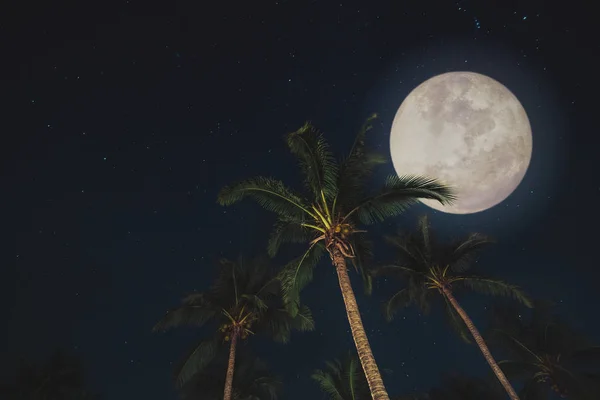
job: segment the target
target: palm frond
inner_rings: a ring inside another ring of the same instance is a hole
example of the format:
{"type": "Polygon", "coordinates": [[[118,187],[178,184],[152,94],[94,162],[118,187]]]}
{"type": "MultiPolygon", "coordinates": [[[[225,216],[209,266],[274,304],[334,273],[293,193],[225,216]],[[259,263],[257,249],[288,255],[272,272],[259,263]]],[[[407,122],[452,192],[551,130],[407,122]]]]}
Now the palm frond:
{"type": "Polygon", "coordinates": [[[275,213],[286,218],[301,218],[306,215],[313,216],[302,199],[284,185],[281,181],[266,177],[255,177],[221,189],[217,200],[220,205],[231,205],[242,200],[246,197],[250,197],[267,210],[275,213]]]}
{"type": "Polygon", "coordinates": [[[520,400],[547,400],[549,391],[546,385],[539,383],[534,379],[529,379],[524,384],[523,388],[519,394],[520,400]]]}
{"type": "Polygon", "coordinates": [[[384,315],[387,321],[392,321],[395,315],[399,309],[407,307],[411,304],[411,300],[410,295],[408,289],[403,288],[390,297],[383,305],[384,315]]]}
{"type": "Polygon", "coordinates": [[[176,370],[175,375],[176,383],[178,387],[182,387],[191,378],[196,374],[204,369],[215,357],[220,342],[217,336],[216,336],[211,339],[202,341],[196,346],[192,350],[183,360],[176,370]]]}
{"type": "Polygon", "coordinates": [[[275,224],[268,241],[267,250],[270,257],[274,257],[278,252],[281,245],[291,243],[309,243],[314,237],[314,232],[305,227],[301,226],[301,220],[288,219],[284,218],[280,218],[275,224]]]}
{"type": "Polygon", "coordinates": [[[450,246],[447,254],[445,255],[446,259],[446,264],[450,265],[453,271],[458,272],[465,272],[472,264],[479,252],[481,250],[494,242],[494,240],[484,234],[478,233],[471,233],[466,239],[462,239],[450,246]]]}
{"type": "Polygon", "coordinates": [[[340,392],[337,387],[335,381],[332,376],[328,373],[321,370],[315,370],[311,376],[311,378],[317,382],[323,392],[330,396],[330,400],[345,400],[340,392]]]}
{"type": "Polygon", "coordinates": [[[313,269],[321,258],[324,253],[323,247],[321,243],[315,243],[309,247],[303,255],[289,262],[281,271],[279,275],[281,283],[282,293],[283,299],[286,307],[293,317],[298,311],[299,297],[301,290],[312,280],[313,274],[313,269]]]}
{"type": "Polygon", "coordinates": [[[471,343],[471,336],[470,332],[461,317],[450,303],[446,297],[447,296],[442,296],[445,301],[445,312],[446,318],[451,327],[465,343],[471,343]]]}
{"type": "Polygon", "coordinates": [[[356,257],[351,259],[351,262],[355,268],[361,275],[363,282],[363,287],[366,294],[369,295],[372,293],[372,275],[370,271],[373,267],[373,258],[372,242],[368,240],[364,234],[357,233],[352,236],[351,242],[354,249],[356,257]]]}
{"type": "Polygon", "coordinates": [[[540,370],[539,366],[532,362],[521,361],[511,360],[500,360],[498,364],[506,376],[511,379],[525,380],[529,379],[540,370]]]}
{"type": "Polygon", "coordinates": [[[392,175],[387,178],[383,187],[377,194],[364,200],[347,215],[357,212],[359,221],[365,224],[372,224],[401,214],[421,199],[431,199],[439,201],[442,204],[450,204],[456,199],[453,190],[434,179],[416,176],[402,176],[392,175]]]}
{"type": "Polygon", "coordinates": [[[533,301],[526,295],[524,291],[517,286],[509,284],[500,280],[476,276],[463,276],[459,282],[473,290],[482,294],[494,296],[499,296],[513,298],[529,308],[533,308],[533,301]]]}
{"type": "Polygon", "coordinates": [[[305,305],[301,305],[296,316],[292,318],[291,324],[292,328],[302,332],[311,331],[315,330],[315,323],[313,318],[312,313],[309,307],[305,305]]]}
{"type": "Polygon", "coordinates": [[[396,249],[399,253],[400,258],[405,259],[412,265],[419,266],[421,270],[426,270],[428,266],[424,263],[424,259],[422,256],[422,251],[419,250],[418,245],[415,241],[412,235],[400,233],[398,235],[392,236],[386,235],[384,237],[384,241],[396,249]]]}
{"type": "Polygon", "coordinates": [[[429,220],[426,214],[418,218],[418,230],[420,235],[420,239],[423,249],[423,253],[426,255],[427,261],[430,261],[430,257],[432,254],[431,232],[429,220]]]}
{"type": "Polygon", "coordinates": [[[294,132],[287,135],[287,144],[290,150],[298,159],[305,178],[305,184],[315,197],[315,201],[320,200],[321,191],[327,199],[332,199],[337,192],[337,177],[338,167],[334,159],[322,134],[316,130],[314,126],[307,122],[301,128],[294,132]]]}
{"type": "Polygon", "coordinates": [[[356,136],[351,149],[347,157],[341,162],[338,180],[337,206],[343,210],[349,210],[355,207],[359,200],[365,197],[365,190],[375,167],[387,162],[386,158],[381,154],[369,151],[366,146],[366,133],[372,129],[372,121],[377,118],[377,114],[372,114],[367,120],[356,136]]]}

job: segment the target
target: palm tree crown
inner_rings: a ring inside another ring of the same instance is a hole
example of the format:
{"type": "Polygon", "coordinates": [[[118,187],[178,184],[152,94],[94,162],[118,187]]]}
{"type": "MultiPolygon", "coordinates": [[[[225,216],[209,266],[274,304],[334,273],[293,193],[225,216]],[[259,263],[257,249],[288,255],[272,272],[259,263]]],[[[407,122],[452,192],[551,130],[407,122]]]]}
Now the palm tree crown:
{"type": "MultiPolygon", "coordinates": [[[[386,240],[398,253],[398,262],[378,268],[374,271],[374,275],[384,275],[397,278],[405,284],[384,304],[384,315],[390,322],[398,310],[413,304],[419,307],[423,313],[428,313],[432,299],[442,292],[444,288],[449,288],[454,292],[466,289],[470,289],[483,294],[511,297],[530,307],[532,302],[520,288],[497,279],[483,276],[469,271],[478,252],[494,241],[481,233],[473,233],[464,238],[446,244],[437,242],[426,215],[419,218],[416,232],[406,234],[401,232],[395,236],[387,236],[386,240]]],[[[451,324],[465,341],[469,341],[468,334],[460,318],[444,296],[446,303],[446,310],[451,324]]]]}
{"type": "Polygon", "coordinates": [[[543,304],[538,302],[530,316],[526,316],[514,307],[496,307],[493,314],[491,333],[491,340],[507,351],[511,358],[498,363],[507,375],[523,381],[524,385],[521,395],[522,400],[538,400],[547,398],[551,389],[562,397],[577,400],[590,400],[600,398],[600,347],[591,345],[587,339],[574,331],[554,313],[549,304],[543,304]]]}
{"type": "Polygon", "coordinates": [[[304,177],[304,194],[296,193],[281,181],[267,177],[256,177],[223,188],[218,196],[218,202],[223,205],[231,205],[249,196],[266,209],[279,215],[268,243],[268,251],[271,256],[275,255],[283,243],[308,243],[309,247],[302,255],[288,264],[282,274],[282,284],[287,302],[293,312],[301,289],[312,279],[312,270],[323,254],[324,249],[331,253],[334,249],[340,251],[344,256],[352,259],[356,269],[362,272],[368,292],[370,288],[370,277],[362,267],[370,256],[370,245],[357,227],[359,223],[369,225],[400,214],[421,198],[437,200],[444,204],[450,203],[454,198],[451,190],[432,179],[414,176],[389,176],[382,187],[377,191],[369,194],[367,187],[375,167],[385,162],[384,158],[376,153],[368,151],[365,143],[366,135],[376,114],[369,118],[356,137],[348,156],[340,162],[335,161],[322,134],[308,123],[286,137],[289,149],[297,158],[304,177]]]}
{"type": "Polygon", "coordinates": [[[176,372],[177,382],[180,387],[192,376],[207,365],[214,357],[218,347],[224,342],[230,341],[234,336],[244,339],[255,333],[265,333],[276,341],[285,343],[290,340],[291,329],[305,331],[314,329],[314,324],[310,310],[305,306],[298,306],[299,312],[293,317],[283,308],[280,286],[273,268],[269,266],[267,257],[259,257],[247,262],[240,257],[236,263],[227,259],[219,260],[218,276],[206,292],[190,294],[182,300],[182,305],[168,312],[162,320],[154,327],[155,331],[186,325],[201,327],[211,322],[216,332],[211,338],[202,340],[188,355],[176,372]]]}

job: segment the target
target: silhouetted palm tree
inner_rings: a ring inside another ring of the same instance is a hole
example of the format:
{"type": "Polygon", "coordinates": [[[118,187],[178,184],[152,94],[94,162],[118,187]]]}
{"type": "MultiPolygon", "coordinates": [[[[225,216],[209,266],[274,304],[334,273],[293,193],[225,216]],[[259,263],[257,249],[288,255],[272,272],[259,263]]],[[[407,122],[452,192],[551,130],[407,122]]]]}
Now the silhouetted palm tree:
{"type": "Polygon", "coordinates": [[[483,379],[459,376],[453,376],[445,379],[441,385],[432,389],[425,393],[402,396],[393,400],[504,400],[505,393],[500,385],[494,384],[483,379]]]}
{"type": "Polygon", "coordinates": [[[13,381],[0,385],[0,398],[10,400],[94,400],[99,398],[86,390],[83,365],[79,358],[62,350],[56,350],[46,362],[40,365],[30,364],[25,364],[19,367],[13,381]]]}
{"type": "Polygon", "coordinates": [[[257,177],[223,188],[218,196],[218,202],[223,205],[231,205],[249,196],[264,208],[277,214],[278,219],[268,245],[270,255],[274,256],[282,243],[304,243],[308,245],[308,249],[284,268],[281,279],[285,297],[292,312],[301,290],[312,278],[312,271],[326,250],[336,270],[352,334],[374,400],[389,399],[367,337],[347,270],[346,258],[352,259],[356,269],[362,273],[367,289],[370,290],[370,278],[363,267],[370,257],[370,245],[357,227],[359,223],[372,224],[398,215],[420,199],[435,199],[446,205],[454,198],[449,189],[432,179],[412,176],[390,176],[379,190],[371,195],[366,195],[374,167],[384,162],[380,155],[367,151],[364,141],[374,114],[359,132],[347,157],[340,164],[333,158],[323,137],[311,124],[307,123],[298,130],[287,135],[287,144],[292,154],[297,157],[304,176],[305,195],[297,194],[282,182],[268,177],[257,177]]]}
{"type": "MultiPolygon", "coordinates": [[[[264,362],[254,357],[248,351],[243,351],[236,356],[236,369],[232,384],[232,400],[277,400],[281,394],[283,385],[279,379],[272,375],[264,362]]],[[[223,389],[225,382],[225,372],[228,367],[228,352],[222,351],[208,366],[188,381],[183,387],[180,392],[182,400],[221,400],[223,396],[223,389]]]]}
{"type": "Polygon", "coordinates": [[[531,302],[520,288],[496,279],[466,272],[471,266],[471,261],[478,250],[491,242],[489,238],[477,233],[472,234],[467,237],[450,244],[440,244],[433,237],[427,216],[419,218],[417,232],[385,238],[398,251],[400,256],[398,264],[384,266],[375,272],[400,278],[403,285],[386,303],[384,308],[386,319],[391,320],[396,311],[411,304],[417,304],[424,312],[428,311],[431,298],[438,295],[445,300],[447,313],[453,325],[465,340],[469,340],[463,327],[467,327],[488,363],[512,399],[518,399],[517,394],[494,359],[481,335],[466,312],[453,295],[457,290],[468,289],[488,295],[511,297],[530,307],[531,302]]]}
{"type": "Polygon", "coordinates": [[[323,370],[315,370],[311,378],[317,382],[324,393],[328,395],[331,400],[367,400],[372,399],[367,380],[356,353],[352,352],[340,360],[336,359],[326,362],[326,368],[323,370]]]}
{"type": "Polygon", "coordinates": [[[495,307],[490,337],[493,343],[500,345],[509,352],[511,359],[498,362],[500,366],[508,376],[524,381],[524,387],[521,393],[522,400],[538,400],[547,399],[550,390],[565,398],[576,400],[587,400],[600,399],[600,347],[592,346],[586,338],[576,333],[555,314],[548,304],[538,304],[528,318],[515,308],[507,307],[495,307]]]}
{"type": "Polygon", "coordinates": [[[183,385],[189,378],[202,369],[213,359],[218,346],[224,342],[230,342],[228,366],[224,389],[224,400],[231,400],[236,351],[238,342],[257,332],[267,334],[275,340],[284,343],[289,340],[292,328],[302,331],[314,330],[314,324],[310,310],[305,306],[298,306],[300,311],[293,316],[284,308],[281,298],[281,287],[274,271],[268,264],[268,257],[256,257],[252,262],[246,262],[240,257],[237,263],[223,258],[219,261],[220,267],[217,278],[207,292],[191,294],[184,298],[181,306],[168,312],[162,320],[155,326],[153,330],[163,330],[184,325],[203,326],[211,321],[215,326],[215,334],[209,339],[204,339],[190,352],[176,372],[178,385],[183,385]]]}

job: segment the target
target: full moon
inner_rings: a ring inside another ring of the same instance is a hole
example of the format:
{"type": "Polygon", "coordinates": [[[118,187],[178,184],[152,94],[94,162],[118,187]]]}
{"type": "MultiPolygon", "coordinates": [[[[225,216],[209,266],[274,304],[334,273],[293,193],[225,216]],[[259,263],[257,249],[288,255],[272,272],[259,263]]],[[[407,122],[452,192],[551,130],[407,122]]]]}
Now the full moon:
{"type": "Polygon", "coordinates": [[[419,175],[434,178],[454,188],[458,198],[453,205],[445,206],[434,200],[421,200],[427,206],[446,213],[461,214],[475,213],[491,208],[506,199],[518,186],[526,173],[532,155],[532,137],[530,124],[526,112],[517,98],[504,85],[487,76],[471,72],[451,72],[436,76],[424,82],[414,89],[402,103],[394,118],[391,131],[390,147],[393,164],[398,175],[419,175]]]}

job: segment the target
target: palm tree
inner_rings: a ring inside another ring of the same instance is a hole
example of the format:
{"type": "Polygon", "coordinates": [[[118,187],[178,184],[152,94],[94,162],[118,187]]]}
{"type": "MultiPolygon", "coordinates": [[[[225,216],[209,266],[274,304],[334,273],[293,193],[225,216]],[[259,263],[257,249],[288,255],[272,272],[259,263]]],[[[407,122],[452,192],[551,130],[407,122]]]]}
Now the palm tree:
{"type": "Polygon", "coordinates": [[[256,332],[267,334],[276,341],[284,343],[290,340],[291,329],[306,331],[314,329],[314,324],[310,310],[305,306],[299,306],[299,311],[293,316],[285,309],[281,300],[281,289],[275,272],[268,264],[268,257],[264,256],[245,263],[241,256],[237,263],[226,259],[219,260],[220,268],[216,280],[206,292],[191,294],[184,298],[181,306],[168,312],[162,320],[155,326],[154,330],[163,330],[184,325],[202,326],[212,322],[215,327],[215,333],[210,339],[204,339],[190,352],[176,372],[178,386],[182,386],[193,375],[204,368],[214,357],[219,345],[229,341],[229,357],[224,389],[224,400],[231,400],[237,344],[239,340],[243,340],[256,332]]]}
{"type": "Polygon", "coordinates": [[[62,350],[56,350],[47,361],[40,365],[27,363],[18,368],[14,381],[0,385],[0,397],[13,400],[90,400],[98,398],[85,389],[85,381],[83,364],[79,358],[62,350]]]}
{"type": "MultiPolygon", "coordinates": [[[[277,400],[281,394],[283,385],[280,380],[271,374],[266,364],[261,360],[252,356],[248,351],[243,351],[236,356],[236,373],[233,379],[232,388],[232,398],[238,400],[277,400]]],[[[228,354],[223,351],[203,370],[186,383],[181,390],[181,400],[221,400],[223,396],[223,387],[225,383],[225,372],[228,367],[228,354]]]]}
{"type": "Polygon", "coordinates": [[[326,361],[326,370],[315,370],[311,378],[317,382],[324,393],[328,395],[331,400],[366,400],[371,398],[371,394],[369,388],[364,372],[360,366],[360,362],[356,354],[353,351],[345,356],[342,360],[336,359],[332,361],[326,361]]]}
{"type": "Polygon", "coordinates": [[[454,293],[461,289],[469,289],[488,295],[511,297],[530,307],[532,303],[520,288],[496,279],[466,272],[471,266],[471,262],[478,250],[490,243],[490,239],[480,233],[474,233],[456,242],[445,245],[437,243],[431,232],[427,216],[422,216],[419,220],[417,232],[385,238],[399,253],[399,264],[388,265],[379,269],[374,273],[389,275],[400,278],[405,285],[392,296],[384,305],[384,313],[389,322],[392,319],[396,311],[411,304],[417,304],[424,312],[428,312],[430,298],[439,293],[446,303],[447,314],[452,324],[464,339],[469,341],[464,329],[465,325],[475,340],[483,355],[511,398],[518,400],[518,396],[508,380],[494,359],[481,335],[468,315],[455,298],[454,293]]]}
{"type": "Polygon", "coordinates": [[[524,381],[524,387],[521,393],[522,400],[539,400],[548,398],[550,390],[565,398],[576,400],[590,400],[600,398],[600,347],[592,346],[586,338],[575,332],[556,315],[547,304],[538,303],[528,319],[515,308],[505,307],[496,307],[493,314],[491,333],[492,343],[496,343],[509,352],[511,359],[499,361],[499,365],[508,376],[524,381]]]}
{"type": "Polygon", "coordinates": [[[441,385],[430,390],[426,393],[401,396],[393,400],[479,400],[483,399],[488,400],[504,400],[504,393],[502,387],[494,385],[484,379],[460,376],[452,376],[444,379],[441,385]]]}
{"type": "Polygon", "coordinates": [[[278,218],[268,244],[269,255],[274,256],[282,243],[305,243],[309,248],[299,257],[287,264],[281,274],[282,287],[288,307],[293,314],[301,290],[312,278],[312,271],[326,250],[336,270],[352,334],[372,395],[375,400],[389,399],[363,326],[358,307],[347,270],[346,258],[351,259],[356,270],[362,273],[367,291],[370,291],[370,278],[363,267],[369,261],[370,253],[369,243],[357,228],[358,223],[372,224],[398,215],[420,199],[435,199],[444,204],[450,203],[454,198],[450,190],[433,179],[411,176],[389,176],[379,191],[367,195],[367,186],[370,182],[374,168],[385,161],[381,156],[367,150],[365,143],[366,133],[371,127],[370,123],[377,116],[373,114],[358,133],[347,158],[338,163],[333,157],[322,135],[308,122],[298,130],[286,136],[288,146],[292,154],[297,157],[304,177],[305,193],[301,195],[293,191],[281,181],[268,177],[259,176],[223,188],[217,197],[220,205],[231,205],[247,197],[253,199],[266,209],[277,214],[278,218]]]}

